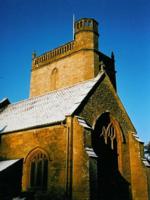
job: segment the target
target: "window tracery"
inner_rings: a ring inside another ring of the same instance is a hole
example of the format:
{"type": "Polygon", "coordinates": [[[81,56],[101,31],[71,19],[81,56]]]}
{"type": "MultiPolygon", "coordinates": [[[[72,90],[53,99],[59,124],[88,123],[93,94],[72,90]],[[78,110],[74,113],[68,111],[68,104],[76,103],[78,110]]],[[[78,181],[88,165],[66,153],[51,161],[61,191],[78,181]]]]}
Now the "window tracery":
{"type": "Polygon", "coordinates": [[[102,133],[101,131],[100,137],[102,137],[103,135],[105,144],[108,144],[109,139],[111,142],[111,149],[114,149],[114,140],[116,137],[115,129],[111,121],[106,128],[104,125],[102,128],[102,133]]]}
{"type": "Polygon", "coordinates": [[[48,168],[48,160],[47,156],[43,153],[39,151],[35,153],[30,160],[30,189],[37,190],[46,190],[47,188],[47,184],[48,168]]]}

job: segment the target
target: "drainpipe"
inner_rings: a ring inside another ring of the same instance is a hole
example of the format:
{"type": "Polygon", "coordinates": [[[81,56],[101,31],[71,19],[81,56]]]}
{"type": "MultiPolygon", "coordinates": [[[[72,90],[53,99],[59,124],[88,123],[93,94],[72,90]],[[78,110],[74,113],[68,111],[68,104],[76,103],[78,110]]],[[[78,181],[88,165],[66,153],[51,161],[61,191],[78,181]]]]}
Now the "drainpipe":
{"type": "Polygon", "coordinates": [[[68,200],[72,200],[72,186],[73,170],[73,120],[72,116],[67,116],[67,139],[66,137],[67,141],[67,149],[66,166],[66,199],[68,200]]]}

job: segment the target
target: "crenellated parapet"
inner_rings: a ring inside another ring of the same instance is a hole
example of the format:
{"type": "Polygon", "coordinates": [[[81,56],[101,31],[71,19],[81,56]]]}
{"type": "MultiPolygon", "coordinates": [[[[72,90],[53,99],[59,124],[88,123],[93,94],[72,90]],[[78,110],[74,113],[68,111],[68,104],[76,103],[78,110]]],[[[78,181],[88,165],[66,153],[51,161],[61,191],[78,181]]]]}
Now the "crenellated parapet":
{"type": "Polygon", "coordinates": [[[72,53],[74,50],[74,45],[75,47],[74,43],[76,42],[72,41],[64,45],[50,51],[45,53],[40,56],[36,57],[33,57],[32,64],[32,69],[36,69],[37,67],[45,65],[54,61],[58,59],[68,55],[72,53]]]}
{"type": "Polygon", "coordinates": [[[75,32],[74,33],[74,40],[70,42],[43,54],[37,57],[35,53],[35,51],[32,55],[32,70],[36,69],[39,67],[46,65],[59,59],[69,55],[82,49],[87,50],[87,49],[94,50],[98,50],[98,23],[93,19],[88,18],[84,18],[75,22],[74,27],[75,32]]]}

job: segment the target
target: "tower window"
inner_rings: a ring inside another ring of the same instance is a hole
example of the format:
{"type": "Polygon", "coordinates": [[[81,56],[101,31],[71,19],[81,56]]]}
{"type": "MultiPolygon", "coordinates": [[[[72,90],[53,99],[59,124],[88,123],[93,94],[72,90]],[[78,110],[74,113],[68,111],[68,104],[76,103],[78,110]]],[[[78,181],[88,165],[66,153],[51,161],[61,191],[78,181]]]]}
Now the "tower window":
{"type": "Polygon", "coordinates": [[[82,20],[80,23],[80,29],[82,26],[82,20]]]}
{"type": "Polygon", "coordinates": [[[45,155],[40,152],[37,153],[32,157],[30,165],[30,188],[34,190],[42,190],[42,191],[47,189],[47,184],[48,168],[48,160],[46,156],[47,155],[45,155]]]}
{"type": "Polygon", "coordinates": [[[55,68],[52,70],[51,77],[51,89],[55,89],[54,90],[56,89],[56,85],[58,76],[58,72],[57,68],[55,68]]]}
{"type": "Polygon", "coordinates": [[[84,26],[88,26],[88,21],[86,20],[85,19],[84,26]]]}
{"type": "Polygon", "coordinates": [[[86,19],[84,22],[84,26],[87,27],[92,26],[92,22],[89,20],[87,21],[86,19]]]}
{"type": "Polygon", "coordinates": [[[88,21],[88,26],[92,26],[92,21],[88,21]]]}

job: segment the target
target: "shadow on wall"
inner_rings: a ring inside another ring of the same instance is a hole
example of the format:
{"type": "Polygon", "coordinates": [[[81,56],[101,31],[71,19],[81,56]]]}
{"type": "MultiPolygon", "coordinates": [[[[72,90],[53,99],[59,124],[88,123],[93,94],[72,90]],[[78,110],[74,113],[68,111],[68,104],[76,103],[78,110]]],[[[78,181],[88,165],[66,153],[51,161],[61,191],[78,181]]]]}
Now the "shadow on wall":
{"type": "Polygon", "coordinates": [[[45,191],[30,191],[19,193],[21,194],[17,197],[15,197],[11,200],[63,200],[65,199],[64,190],[61,188],[55,188],[51,187],[51,190],[46,192],[47,191],[43,192],[45,191]]]}
{"type": "MultiPolygon", "coordinates": [[[[118,169],[118,158],[117,143],[116,130],[111,121],[109,113],[104,113],[97,121],[95,127],[95,128],[92,134],[92,145],[94,150],[98,157],[97,160],[97,199],[106,200],[110,200],[110,196],[112,200],[131,200],[129,187],[130,185],[124,178],[120,173],[118,169]]],[[[94,199],[90,198],[93,200],[96,200],[94,199]]]]}
{"type": "Polygon", "coordinates": [[[5,169],[1,171],[0,172],[0,199],[3,200],[8,200],[12,199],[12,197],[16,196],[21,193],[22,177],[22,173],[23,159],[20,159],[15,163],[12,165],[11,165],[5,169]]]}

